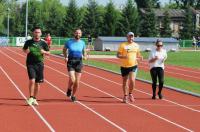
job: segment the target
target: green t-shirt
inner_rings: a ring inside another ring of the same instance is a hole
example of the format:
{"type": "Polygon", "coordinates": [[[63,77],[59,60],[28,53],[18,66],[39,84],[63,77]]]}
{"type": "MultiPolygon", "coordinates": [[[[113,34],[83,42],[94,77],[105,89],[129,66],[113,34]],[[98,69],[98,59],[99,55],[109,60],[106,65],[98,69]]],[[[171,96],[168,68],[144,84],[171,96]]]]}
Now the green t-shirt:
{"type": "Polygon", "coordinates": [[[50,51],[49,50],[48,46],[45,41],[42,40],[38,41],[37,42],[32,39],[31,40],[27,40],[24,45],[23,49],[25,50],[29,48],[29,52],[30,51],[27,56],[26,64],[28,65],[30,64],[34,64],[38,63],[43,62],[44,58],[42,52],[41,54],[41,49],[42,49],[46,51],[50,51]]]}

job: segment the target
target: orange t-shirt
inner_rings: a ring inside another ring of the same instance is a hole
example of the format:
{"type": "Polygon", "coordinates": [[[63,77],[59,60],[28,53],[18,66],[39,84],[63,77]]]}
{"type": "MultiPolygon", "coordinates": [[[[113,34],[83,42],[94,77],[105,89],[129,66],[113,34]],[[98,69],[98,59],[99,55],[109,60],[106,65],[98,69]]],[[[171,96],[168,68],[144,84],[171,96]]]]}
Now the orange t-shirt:
{"type": "Polygon", "coordinates": [[[138,65],[137,58],[137,57],[141,57],[140,48],[139,50],[139,45],[137,43],[133,42],[133,43],[124,42],[122,43],[121,43],[118,50],[119,54],[124,55],[122,56],[127,56],[127,58],[120,59],[121,63],[121,67],[131,67],[137,65],[138,65]]]}

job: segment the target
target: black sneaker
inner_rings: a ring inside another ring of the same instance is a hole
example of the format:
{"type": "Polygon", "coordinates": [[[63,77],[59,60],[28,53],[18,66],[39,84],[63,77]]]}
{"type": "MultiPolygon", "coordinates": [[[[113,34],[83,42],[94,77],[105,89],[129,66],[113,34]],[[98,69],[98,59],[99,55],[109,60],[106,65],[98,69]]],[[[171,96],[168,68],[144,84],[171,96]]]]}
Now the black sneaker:
{"type": "Polygon", "coordinates": [[[69,98],[71,95],[72,90],[70,89],[68,89],[66,93],[66,94],[69,98]]]}
{"type": "Polygon", "coordinates": [[[163,95],[160,93],[158,93],[159,99],[163,99],[163,95]]]}
{"type": "Polygon", "coordinates": [[[72,103],[73,102],[77,101],[76,100],[76,97],[75,96],[71,96],[72,103]]]}
{"type": "Polygon", "coordinates": [[[155,94],[154,96],[153,94],[152,99],[155,100],[156,98],[155,94]]]}

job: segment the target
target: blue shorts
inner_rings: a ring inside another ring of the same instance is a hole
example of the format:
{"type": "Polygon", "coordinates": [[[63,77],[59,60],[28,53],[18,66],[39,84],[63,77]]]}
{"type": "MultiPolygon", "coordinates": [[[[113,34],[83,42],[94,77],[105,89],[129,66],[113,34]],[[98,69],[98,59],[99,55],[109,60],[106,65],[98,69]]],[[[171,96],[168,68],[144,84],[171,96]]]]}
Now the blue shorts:
{"type": "Polygon", "coordinates": [[[135,73],[135,77],[137,72],[138,66],[136,65],[132,67],[122,67],[120,68],[122,77],[123,77],[127,76],[130,72],[134,72],[135,73]]]}

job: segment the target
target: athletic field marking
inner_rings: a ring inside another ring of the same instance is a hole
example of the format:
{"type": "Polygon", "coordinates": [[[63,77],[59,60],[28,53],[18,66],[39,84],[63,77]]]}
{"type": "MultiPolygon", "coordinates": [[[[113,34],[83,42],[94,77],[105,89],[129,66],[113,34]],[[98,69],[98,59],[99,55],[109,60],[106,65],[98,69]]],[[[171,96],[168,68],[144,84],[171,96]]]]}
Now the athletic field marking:
{"type": "MultiPolygon", "coordinates": [[[[93,109],[89,107],[79,101],[77,101],[77,103],[84,107],[98,116],[104,120],[109,123],[113,126],[119,129],[120,131],[125,132],[127,131],[116,124],[105,117],[99,113],[93,110],[91,110],[93,109]]],[[[13,61],[21,66],[26,69],[26,67],[22,64],[6,54],[1,51],[0,51],[3,55],[7,56],[9,59],[13,60],[13,61]]],[[[64,94],[65,94],[65,92],[61,90],[57,87],[49,82],[50,81],[45,80],[45,82],[46,82],[50,85],[52,86],[60,92],[64,94]]],[[[26,98],[25,95],[24,97],[26,98]]],[[[34,108],[33,105],[32,107],[34,108]]]]}
{"type": "MultiPolygon", "coordinates": [[[[177,105],[190,110],[196,112],[200,113],[200,110],[197,110],[184,105],[178,103],[167,99],[163,99],[164,101],[169,102],[173,104],[177,105]]],[[[92,73],[90,73],[86,71],[83,72],[96,77],[107,81],[121,86],[123,84],[119,83],[118,83],[114,81],[108,79],[94,74],[92,73]]],[[[144,94],[151,96],[151,94],[143,91],[142,90],[134,89],[137,91],[144,94]]],[[[59,62],[57,62],[51,59],[48,59],[48,60],[61,65],[65,66],[65,65],[59,62]]],[[[16,52],[12,51],[14,53],[19,55],[20,56],[24,57],[24,56],[16,52]]]]}
{"type": "MultiPolygon", "coordinates": [[[[34,111],[45,124],[49,129],[51,132],[55,132],[54,128],[50,125],[47,121],[40,113],[34,106],[31,106],[31,107],[34,111]]],[[[20,89],[9,76],[1,66],[0,67],[1,70],[4,74],[14,86],[16,89],[25,100],[27,100],[27,98],[26,97],[20,89]]]]}

